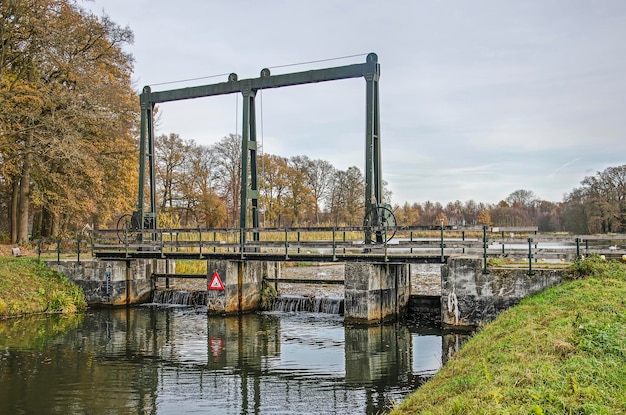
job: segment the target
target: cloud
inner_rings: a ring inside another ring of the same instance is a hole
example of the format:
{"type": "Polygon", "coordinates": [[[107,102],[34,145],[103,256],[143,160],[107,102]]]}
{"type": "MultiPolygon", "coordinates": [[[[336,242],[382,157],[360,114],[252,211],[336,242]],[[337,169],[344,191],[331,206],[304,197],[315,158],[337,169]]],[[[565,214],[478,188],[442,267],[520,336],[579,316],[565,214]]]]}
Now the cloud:
{"type": "MultiPolygon", "coordinates": [[[[128,24],[135,33],[135,44],[128,49],[136,56],[135,76],[142,84],[234,72],[241,78],[257,77],[263,67],[376,51],[381,62],[380,99],[383,178],[389,182],[397,201],[441,200],[472,200],[497,202],[519,188],[532,190],[539,196],[556,202],[588,175],[622,163],[626,147],[626,41],[626,2],[619,0],[560,2],[540,0],[505,2],[498,0],[427,2],[401,0],[377,4],[374,12],[368,1],[266,2],[180,2],[173,8],[171,1],[96,0],[83,6],[99,12],[104,8],[117,23],[128,24]]],[[[302,155],[329,160],[338,168],[364,165],[365,81],[357,79],[265,91],[256,105],[264,131],[266,151],[283,156],[302,155]]],[[[209,144],[242,128],[234,96],[163,105],[162,132],[178,132],[183,138],[209,144]]],[[[280,73],[361,62],[364,58],[271,70],[280,73]]]]}

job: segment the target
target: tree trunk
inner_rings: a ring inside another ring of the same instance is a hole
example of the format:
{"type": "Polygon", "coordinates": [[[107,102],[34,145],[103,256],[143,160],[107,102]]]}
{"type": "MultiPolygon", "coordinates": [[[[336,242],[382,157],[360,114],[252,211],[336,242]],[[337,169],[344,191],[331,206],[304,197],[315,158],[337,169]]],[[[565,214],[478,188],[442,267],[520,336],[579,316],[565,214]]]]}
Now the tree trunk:
{"type": "Polygon", "coordinates": [[[54,217],[52,213],[45,205],[42,209],[41,217],[42,215],[41,224],[41,238],[49,238],[54,235],[53,230],[53,225],[54,217]]]}
{"type": "Polygon", "coordinates": [[[42,210],[37,211],[33,212],[33,216],[31,234],[33,239],[38,239],[42,237],[42,227],[43,215],[42,210]]]}
{"type": "Polygon", "coordinates": [[[22,174],[20,180],[18,211],[18,222],[17,243],[24,243],[28,241],[29,208],[30,198],[30,179],[32,163],[32,156],[31,149],[33,142],[33,132],[31,131],[28,135],[25,147],[26,152],[22,168],[22,174]]]}
{"type": "Polygon", "coordinates": [[[13,244],[17,243],[18,235],[17,237],[18,221],[17,219],[18,215],[19,185],[19,181],[14,177],[12,184],[12,192],[10,206],[10,227],[11,243],[13,244]]]}

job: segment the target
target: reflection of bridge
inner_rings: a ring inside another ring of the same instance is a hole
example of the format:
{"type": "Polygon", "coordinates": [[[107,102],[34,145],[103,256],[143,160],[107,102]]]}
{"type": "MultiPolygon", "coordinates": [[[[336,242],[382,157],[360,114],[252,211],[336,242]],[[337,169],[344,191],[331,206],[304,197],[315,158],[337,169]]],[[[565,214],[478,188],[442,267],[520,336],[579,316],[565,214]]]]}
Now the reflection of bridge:
{"type": "MultiPolygon", "coordinates": [[[[227,405],[242,413],[253,408],[279,408],[292,413],[310,412],[314,408],[327,408],[334,413],[360,412],[365,413],[381,413],[390,399],[399,399],[427,380],[449,356],[451,345],[460,334],[443,333],[438,329],[418,329],[400,324],[391,324],[373,327],[344,325],[339,321],[321,321],[317,318],[306,319],[283,316],[251,314],[229,317],[208,317],[181,309],[133,309],[130,323],[125,322],[125,329],[134,332],[133,324],[143,324],[147,316],[149,325],[140,329],[152,343],[133,345],[151,358],[151,363],[159,367],[160,388],[177,389],[183,394],[212,397],[212,406],[227,405]]],[[[126,347],[121,341],[119,347],[126,347]]]]}

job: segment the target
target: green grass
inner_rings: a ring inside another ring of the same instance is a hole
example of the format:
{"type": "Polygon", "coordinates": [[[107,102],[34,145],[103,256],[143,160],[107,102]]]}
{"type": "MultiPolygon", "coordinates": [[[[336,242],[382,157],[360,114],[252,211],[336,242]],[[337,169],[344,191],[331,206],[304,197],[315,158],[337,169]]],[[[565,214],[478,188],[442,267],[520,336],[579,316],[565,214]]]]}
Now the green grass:
{"type": "Polygon", "coordinates": [[[16,316],[44,312],[57,312],[70,313],[85,308],[86,304],[82,290],[61,274],[49,268],[42,262],[35,259],[17,258],[0,258],[0,317],[16,316]]]}
{"type": "Polygon", "coordinates": [[[611,414],[626,413],[626,307],[626,266],[615,261],[603,261],[595,257],[575,263],[572,274],[576,279],[523,300],[519,305],[504,312],[493,322],[480,330],[435,377],[406,399],[392,414],[611,414]]]}

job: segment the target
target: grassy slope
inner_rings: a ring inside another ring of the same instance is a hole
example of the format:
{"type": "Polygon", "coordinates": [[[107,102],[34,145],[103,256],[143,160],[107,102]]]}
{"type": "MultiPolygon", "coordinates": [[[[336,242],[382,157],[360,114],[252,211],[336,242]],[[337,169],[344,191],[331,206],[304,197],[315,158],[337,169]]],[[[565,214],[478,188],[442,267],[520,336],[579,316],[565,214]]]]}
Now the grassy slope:
{"type": "Polygon", "coordinates": [[[87,307],[81,289],[71,282],[64,276],[45,266],[45,264],[34,259],[17,258],[0,258],[0,316],[13,316],[43,312],[72,312],[87,307]]]}
{"type": "Polygon", "coordinates": [[[585,277],[558,286],[526,299],[517,306],[505,312],[466,343],[464,347],[436,376],[403,402],[392,414],[626,414],[626,265],[595,258],[579,262],[574,273],[585,277]]]}

